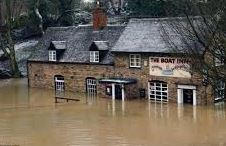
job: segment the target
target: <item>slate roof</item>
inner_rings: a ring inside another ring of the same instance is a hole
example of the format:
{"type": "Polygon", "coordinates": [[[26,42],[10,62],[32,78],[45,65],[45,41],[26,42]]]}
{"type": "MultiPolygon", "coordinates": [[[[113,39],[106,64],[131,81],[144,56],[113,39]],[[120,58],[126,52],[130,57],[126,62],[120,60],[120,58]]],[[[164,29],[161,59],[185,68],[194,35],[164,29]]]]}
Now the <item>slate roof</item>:
{"type": "Polygon", "coordinates": [[[137,18],[132,18],[129,22],[125,30],[122,34],[114,47],[112,48],[112,52],[127,52],[132,53],[130,52],[139,53],[174,53],[175,51],[174,52],[171,45],[170,47],[170,42],[168,42],[163,38],[166,37],[170,37],[171,42],[179,48],[181,48],[183,53],[184,43],[182,43],[181,36],[171,27],[171,23],[176,23],[181,22],[185,20],[184,18],[145,18],[141,19],[137,18]],[[167,36],[163,36],[166,34],[167,32],[167,36]]]}
{"type": "MultiPolygon", "coordinates": [[[[90,25],[82,25],[84,26],[72,27],[56,27],[48,28],[46,32],[42,38],[37,46],[37,50],[35,54],[28,60],[31,61],[42,61],[47,62],[48,60],[48,46],[49,48],[51,42],[64,41],[66,42],[66,49],[61,58],[58,62],[81,63],[89,63],[89,48],[91,44],[95,41],[99,41],[108,42],[108,48],[111,49],[119,38],[125,27],[125,26],[114,25],[110,25],[101,30],[97,31],[93,31],[93,27],[90,25]]],[[[110,51],[109,51],[99,64],[113,64],[113,56],[110,51]]],[[[105,44],[98,45],[103,49],[105,49],[105,44]]],[[[60,46],[59,44],[56,46],[60,46]]]]}
{"type": "Polygon", "coordinates": [[[54,41],[50,42],[52,43],[55,48],[55,49],[60,50],[65,50],[66,48],[66,41],[54,41]]]}
{"type": "Polygon", "coordinates": [[[108,41],[94,41],[95,45],[97,46],[98,50],[103,51],[105,51],[109,49],[108,45],[108,41]]]}

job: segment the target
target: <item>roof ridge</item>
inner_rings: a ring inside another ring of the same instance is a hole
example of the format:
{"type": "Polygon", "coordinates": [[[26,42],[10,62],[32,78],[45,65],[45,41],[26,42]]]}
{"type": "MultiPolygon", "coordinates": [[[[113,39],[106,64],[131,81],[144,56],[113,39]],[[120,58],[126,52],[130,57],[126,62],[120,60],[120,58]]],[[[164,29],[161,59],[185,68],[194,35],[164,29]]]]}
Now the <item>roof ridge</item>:
{"type": "Polygon", "coordinates": [[[78,28],[78,26],[70,26],[64,27],[66,26],[62,26],[60,27],[48,27],[46,31],[53,30],[64,30],[69,29],[78,28]]]}
{"type": "MultiPolygon", "coordinates": [[[[148,21],[171,21],[180,20],[184,20],[188,18],[184,17],[163,17],[161,18],[131,18],[130,21],[131,22],[148,21]]],[[[196,19],[200,19],[200,16],[191,16],[191,18],[196,19]]]]}

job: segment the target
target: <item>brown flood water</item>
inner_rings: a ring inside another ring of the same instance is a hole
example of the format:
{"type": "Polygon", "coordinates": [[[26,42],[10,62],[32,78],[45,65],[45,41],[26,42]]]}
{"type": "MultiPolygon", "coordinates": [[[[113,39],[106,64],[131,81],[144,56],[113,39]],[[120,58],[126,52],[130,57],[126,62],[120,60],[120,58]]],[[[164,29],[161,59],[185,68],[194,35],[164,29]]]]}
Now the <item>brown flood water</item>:
{"type": "Polygon", "coordinates": [[[224,103],[209,107],[203,106],[191,107],[193,106],[179,106],[176,104],[159,104],[151,103],[146,100],[120,101],[113,102],[107,99],[89,98],[82,96],[76,97],[82,100],[78,102],[62,103],[54,104],[54,92],[50,90],[27,89],[27,79],[11,80],[0,80],[0,145],[40,146],[226,146],[226,109],[224,103]]]}

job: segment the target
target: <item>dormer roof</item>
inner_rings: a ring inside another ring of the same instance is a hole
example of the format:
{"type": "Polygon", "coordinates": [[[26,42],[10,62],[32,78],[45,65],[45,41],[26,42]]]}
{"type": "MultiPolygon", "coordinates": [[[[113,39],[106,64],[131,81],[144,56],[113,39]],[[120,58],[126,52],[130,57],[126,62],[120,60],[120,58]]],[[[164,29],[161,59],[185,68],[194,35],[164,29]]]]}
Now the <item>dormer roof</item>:
{"type": "Polygon", "coordinates": [[[60,63],[90,63],[90,52],[89,54],[91,44],[95,42],[95,46],[96,46],[101,50],[109,49],[109,51],[104,51],[100,55],[104,55],[101,60],[98,64],[108,65],[112,65],[114,61],[113,55],[112,55],[110,50],[115,44],[123,31],[124,31],[125,25],[112,25],[104,27],[104,29],[97,31],[93,31],[92,25],[81,25],[74,27],[54,27],[48,28],[43,36],[38,43],[36,51],[28,61],[39,61],[44,62],[48,61],[48,51],[50,48],[50,44],[52,44],[52,48],[58,49],[57,52],[61,52],[58,61],[60,63]],[[66,41],[66,48],[64,51],[60,51],[59,48],[65,48],[65,43],[61,43],[66,41]]]}
{"type": "Polygon", "coordinates": [[[90,51],[108,51],[109,49],[108,41],[95,41],[91,44],[90,49],[90,51]]]}
{"type": "Polygon", "coordinates": [[[49,50],[66,50],[66,41],[52,41],[50,44],[49,50]]]}

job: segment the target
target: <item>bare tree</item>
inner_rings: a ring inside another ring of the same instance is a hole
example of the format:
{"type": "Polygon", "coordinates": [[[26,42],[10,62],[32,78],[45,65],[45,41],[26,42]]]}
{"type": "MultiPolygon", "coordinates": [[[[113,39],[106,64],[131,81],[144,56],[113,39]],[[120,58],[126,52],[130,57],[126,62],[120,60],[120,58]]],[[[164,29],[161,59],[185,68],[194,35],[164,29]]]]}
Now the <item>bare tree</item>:
{"type": "Polygon", "coordinates": [[[12,30],[13,22],[12,5],[12,1],[10,0],[6,0],[2,3],[4,4],[6,9],[5,14],[6,23],[5,26],[6,27],[5,32],[2,33],[0,39],[1,47],[0,47],[6,56],[9,58],[10,62],[11,70],[13,77],[20,77],[20,73],[16,59],[15,54],[14,43],[12,37],[12,30]]]}
{"type": "Polygon", "coordinates": [[[100,0],[106,9],[115,15],[120,15],[122,11],[123,11],[126,4],[127,0],[100,0]]]}
{"type": "MultiPolygon", "coordinates": [[[[191,63],[192,71],[196,72],[203,76],[203,84],[206,85],[210,84],[214,90],[218,88],[221,82],[222,89],[225,86],[226,78],[226,66],[225,62],[226,58],[226,33],[225,29],[226,23],[226,0],[220,0],[216,2],[212,0],[201,2],[194,1],[188,0],[183,0],[184,18],[175,18],[181,21],[168,21],[167,27],[163,26],[162,27],[164,39],[170,46],[173,50],[183,54],[185,58],[186,57],[191,58],[191,63]],[[178,39],[177,41],[172,40],[170,36],[172,32],[175,34],[178,39]],[[170,30],[166,28],[170,28],[170,30]]],[[[225,94],[224,92],[219,94],[225,94]]]]}

